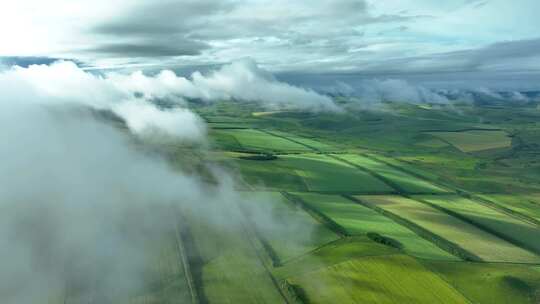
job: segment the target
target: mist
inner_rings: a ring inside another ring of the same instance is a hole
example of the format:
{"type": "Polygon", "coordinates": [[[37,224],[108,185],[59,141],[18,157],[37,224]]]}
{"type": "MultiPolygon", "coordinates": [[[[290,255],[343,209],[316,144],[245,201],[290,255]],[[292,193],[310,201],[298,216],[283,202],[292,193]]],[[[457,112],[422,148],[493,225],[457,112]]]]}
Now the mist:
{"type": "MultiPolygon", "coordinates": [[[[146,87],[130,82],[114,81],[120,78],[86,73],[70,62],[58,62],[51,65],[30,66],[26,68],[15,67],[0,72],[0,136],[4,142],[0,147],[0,210],[0,303],[12,304],[57,303],[71,298],[98,303],[113,303],[140,290],[146,283],[150,253],[147,243],[174,231],[176,218],[173,210],[185,210],[217,233],[240,231],[243,220],[236,204],[247,198],[237,191],[236,177],[221,168],[205,163],[209,177],[172,167],[164,157],[141,147],[140,141],[162,135],[177,142],[206,142],[206,128],[202,119],[182,105],[182,98],[176,95],[176,87],[160,78],[168,72],[152,77],[143,76],[150,82],[146,87]],[[105,110],[117,114],[125,123],[127,130],[95,116],[95,110],[105,110]],[[170,97],[175,103],[175,107],[164,109],[156,106],[152,100],[158,97],[170,97]]],[[[277,226],[268,211],[251,203],[250,216],[267,229],[277,226]]]]}

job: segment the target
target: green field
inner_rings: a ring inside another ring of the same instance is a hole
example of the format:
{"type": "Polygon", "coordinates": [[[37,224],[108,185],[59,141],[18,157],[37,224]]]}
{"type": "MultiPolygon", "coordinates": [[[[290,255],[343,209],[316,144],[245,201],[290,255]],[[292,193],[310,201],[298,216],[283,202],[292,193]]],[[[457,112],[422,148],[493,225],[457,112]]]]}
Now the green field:
{"type": "Polygon", "coordinates": [[[537,194],[502,194],[480,195],[479,196],[497,204],[506,208],[510,209],[514,211],[528,216],[540,221],[540,194],[536,193],[537,194]]]}
{"type": "Polygon", "coordinates": [[[440,195],[434,196],[418,196],[416,197],[456,213],[480,225],[489,229],[502,236],[515,241],[536,252],[540,252],[540,227],[523,221],[471,200],[457,196],[440,195]]]}
{"type": "Polygon", "coordinates": [[[289,151],[290,152],[305,152],[313,150],[307,147],[280,137],[274,136],[258,130],[250,129],[243,129],[225,130],[221,129],[219,130],[212,130],[211,135],[217,142],[219,146],[222,143],[226,143],[225,148],[234,148],[242,150],[269,152],[289,151]]]}
{"type": "Polygon", "coordinates": [[[271,131],[271,134],[273,134],[292,140],[292,141],[300,143],[316,150],[325,152],[338,150],[337,148],[332,145],[325,143],[322,142],[314,138],[303,137],[286,132],[278,131],[271,131]]]}
{"type": "Polygon", "coordinates": [[[306,154],[302,155],[289,155],[284,157],[295,169],[296,173],[303,178],[309,191],[332,192],[355,192],[360,193],[364,192],[373,193],[387,193],[392,192],[392,189],[381,181],[366,173],[354,167],[324,155],[312,154],[306,154]]]}
{"type": "Polygon", "coordinates": [[[505,241],[470,224],[417,201],[397,196],[362,196],[360,199],[406,219],[427,230],[445,239],[458,245],[486,261],[499,262],[507,262],[540,263],[540,257],[505,241]]]}
{"type": "MultiPolygon", "coordinates": [[[[276,253],[281,262],[285,262],[290,259],[294,258],[325,244],[337,240],[339,236],[317,221],[302,209],[286,199],[280,193],[274,192],[252,192],[247,197],[247,201],[251,204],[264,204],[267,211],[271,215],[274,222],[270,225],[255,220],[253,222],[260,234],[269,244],[276,253]]],[[[253,208],[262,208],[259,206],[246,206],[246,209],[253,208]]]]}
{"type": "Polygon", "coordinates": [[[412,258],[401,255],[367,257],[350,260],[292,278],[293,283],[301,285],[305,291],[310,303],[415,303],[469,303],[462,295],[440,278],[426,269],[412,258]]]}
{"type": "Polygon", "coordinates": [[[345,154],[347,155],[339,155],[339,157],[361,167],[377,173],[390,181],[402,190],[408,193],[443,193],[448,191],[429,182],[413,176],[397,169],[391,167],[383,163],[361,155],[345,154]]]}
{"type": "Polygon", "coordinates": [[[277,288],[272,281],[256,251],[252,241],[240,223],[234,228],[218,229],[213,225],[200,220],[196,217],[188,219],[190,232],[195,242],[193,250],[199,257],[198,262],[194,264],[193,271],[198,278],[206,303],[283,303],[284,301],[277,288]]]}
{"type": "Polygon", "coordinates": [[[303,154],[299,155],[280,155],[276,160],[266,161],[238,160],[237,163],[245,180],[253,185],[272,190],[303,191],[334,192],[369,193],[390,193],[394,191],[391,188],[371,175],[345,163],[335,160],[327,156],[318,154],[303,154]]]}
{"type": "Polygon", "coordinates": [[[431,135],[451,144],[463,152],[475,152],[493,149],[508,148],[511,144],[511,139],[506,132],[502,131],[476,130],[471,131],[451,132],[429,132],[431,135]]]}
{"type": "Polygon", "coordinates": [[[325,215],[341,226],[352,235],[366,234],[372,232],[397,240],[404,246],[405,251],[419,258],[449,260],[458,260],[456,257],[440,249],[428,241],[420,237],[405,227],[396,223],[382,215],[368,208],[337,195],[327,195],[303,193],[294,193],[299,197],[307,204],[325,215]]]}
{"type": "Polygon", "coordinates": [[[442,275],[443,278],[458,289],[464,295],[474,303],[507,304],[536,304],[540,299],[540,273],[529,266],[524,265],[473,263],[459,263],[429,262],[427,267],[442,275]]]}

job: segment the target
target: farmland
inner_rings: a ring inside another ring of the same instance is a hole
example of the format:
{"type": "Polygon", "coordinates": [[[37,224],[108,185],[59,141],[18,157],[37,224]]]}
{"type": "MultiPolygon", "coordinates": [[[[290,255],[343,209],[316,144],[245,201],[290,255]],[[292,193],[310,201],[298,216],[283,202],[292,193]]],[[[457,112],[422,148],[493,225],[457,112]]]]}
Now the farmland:
{"type": "Polygon", "coordinates": [[[296,194],[307,204],[321,212],[341,226],[351,235],[365,234],[372,232],[394,239],[403,244],[404,250],[417,257],[431,259],[456,260],[458,259],[428,242],[405,227],[396,223],[382,215],[368,208],[339,196],[331,195],[307,194],[296,194]]]}
{"type": "Polygon", "coordinates": [[[346,154],[339,157],[349,162],[358,166],[365,168],[382,176],[401,190],[408,193],[442,193],[447,191],[442,188],[437,186],[427,181],[410,175],[402,171],[396,169],[376,160],[360,155],[352,155],[346,154]]]}
{"type": "Polygon", "coordinates": [[[533,254],[468,223],[422,203],[409,199],[393,196],[362,196],[360,199],[392,213],[396,214],[421,227],[454,243],[482,259],[482,260],[496,262],[506,262],[537,263],[540,261],[540,257],[533,254]]]}
{"type": "MultiPolygon", "coordinates": [[[[540,144],[535,122],[540,116],[529,119],[522,115],[530,110],[511,109],[512,122],[497,109],[460,105],[458,113],[452,108],[387,103],[383,111],[351,109],[348,113],[314,113],[295,111],[270,111],[252,103],[218,103],[194,108],[208,122],[209,150],[202,153],[194,147],[178,145],[159,146],[174,168],[186,168],[201,175],[206,183],[217,184],[221,175],[213,176],[215,170],[228,172],[237,195],[217,193],[211,204],[183,210],[178,215],[178,232],[148,244],[155,252],[147,273],[148,281],[140,293],[116,302],[153,304],[178,302],[197,304],[220,303],[289,303],[294,304],[329,303],[468,303],[490,304],[509,303],[537,304],[540,297],[540,261],[537,238],[540,231],[535,221],[540,219],[540,165],[536,149],[540,144]],[[479,114],[490,124],[478,124],[479,114]]],[[[75,297],[63,298],[53,303],[79,303],[75,297]]]]}
{"type": "Polygon", "coordinates": [[[538,242],[538,226],[525,222],[512,216],[479,203],[465,198],[454,196],[421,196],[416,197],[455,213],[463,219],[470,221],[480,227],[490,231],[495,234],[512,242],[515,242],[534,252],[540,252],[540,242],[538,242]]]}
{"type": "Polygon", "coordinates": [[[511,144],[511,140],[506,133],[502,131],[480,130],[473,130],[469,131],[449,132],[430,132],[429,134],[449,143],[464,152],[475,152],[493,149],[508,148],[511,144]]]}
{"type": "Polygon", "coordinates": [[[462,295],[441,279],[427,270],[414,260],[408,257],[399,255],[392,256],[370,257],[346,261],[317,271],[292,278],[291,281],[304,287],[310,303],[451,303],[468,303],[462,295]],[[407,292],[407,290],[415,290],[416,292],[407,292]]]}

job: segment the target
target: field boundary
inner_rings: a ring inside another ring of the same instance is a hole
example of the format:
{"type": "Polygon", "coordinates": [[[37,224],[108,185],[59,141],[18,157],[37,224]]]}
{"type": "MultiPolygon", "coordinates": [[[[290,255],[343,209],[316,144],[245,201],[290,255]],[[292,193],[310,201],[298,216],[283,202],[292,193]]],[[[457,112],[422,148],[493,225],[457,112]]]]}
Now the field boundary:
{"type": "Polygon", "coordinates": [[[472,261],[483,262],[483,259],[455,243],[448,240],[432,232],[409,220],[372,204],[365,202],[357,198],[347,195],[343,195],[344,198],[369,208],[394,221],[395,222],[408,228],[419,236],[431,242],[441,249],[465,261],[472,261]]]}

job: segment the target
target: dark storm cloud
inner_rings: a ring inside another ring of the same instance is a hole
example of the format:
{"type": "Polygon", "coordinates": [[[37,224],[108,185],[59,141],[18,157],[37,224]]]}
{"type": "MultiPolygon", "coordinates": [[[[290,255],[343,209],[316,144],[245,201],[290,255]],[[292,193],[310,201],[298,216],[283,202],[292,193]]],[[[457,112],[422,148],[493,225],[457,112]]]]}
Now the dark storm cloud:
{"type": "Polygon", "coordinates": [[[177,39],[174,43],[170,42],[154,43],[152,40],[144,43],[125,43],[103,44],[95,48],[86,51],[105,54],[110,56],[131,57],[152,57],[175,56],[191,56],[200,54],[201,50],[208,48],[208,45],[204,43],[190,40],[181,40],[177,39]]]}

